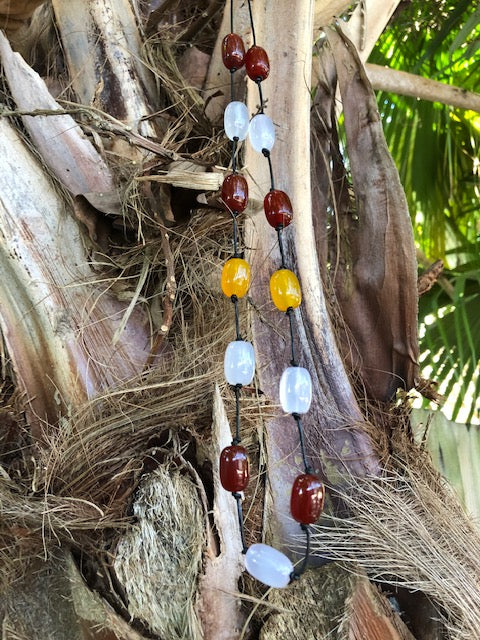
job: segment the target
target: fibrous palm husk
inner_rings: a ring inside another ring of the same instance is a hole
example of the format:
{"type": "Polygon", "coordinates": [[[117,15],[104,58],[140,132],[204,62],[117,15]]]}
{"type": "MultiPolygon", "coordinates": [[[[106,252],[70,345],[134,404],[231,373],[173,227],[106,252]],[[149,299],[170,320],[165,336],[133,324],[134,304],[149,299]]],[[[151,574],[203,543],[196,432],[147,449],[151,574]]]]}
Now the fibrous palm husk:
{"type": "Polygon", "coordinates": [[[88,262],[88,252],[78,225],[68,213],[68,205],[16,129],[4,119],[0,120],[2,169],[0,180],[0,271],[3,283],[0,325],[18,388],[25,396],[25,406],[35,439],[40,439],[43,431],[42,421],[55,422],[61,413],[69,411],[108,386],[124,381],[141,371],[150,353],[149,337],[146,316],[137,308],[124,324],[121,338],[112,343],[116,329],[120,328],[127,305],[110,294],[88,262]]]}
{"type": "Polygon", "coordinates": [[[145,622],[154,634],[173,640],[198,639],[202,637],[200,625],[194,609],[197,583],[201,568],[202,551],[206,537],[204,508],[198,494],[201,489],[189,474],[187,469],[170,463],[157,468],[142,481],[137,490],[133,510],[136,523],[120,540],[115,551],[114,570],[125,590],[130,615],[145,622]]]}
{"type": "MultiPolygon", "coordinates": [[[[184,235],[178,234],[173,243],[174,259],[180,270],[177,274],[178,292],[188,316],[175,322],[175,349],[168,358],[151,371],[121,387],[104,393],[50,430],[38,463],[23,469],[23,487],[13,480],[0,482],[0,501],[4,507],[0,528],[2,577],[9,582],[26,568],[25,561],[37,554],[49,553],[57,543],[66,544],[93,557],[101,555],[131,527],[132,519],[125,510],[142,473],[173,453],[170,444],[174,439],[184,447],[210,442],[201,456],[209,466],[216,468],[220,450],[231,438],[225,417],[220,419],[223,426],[212,441],[219,444],[213,447],[206,431],[211,424],[213,380],[222,381],[220,354],[231,330],[225,311],[226,302],[213,292],[222,267],[217,255],[225,250],[225,216],[199,216],[184,235]],[[34,487],[34,495],[28,493],[29,485],[34,487]]],[[[196,568],[187,582],[196,607],[185,614],[184,605],[172,597],[168,602],[173,617],[184,615],[194,630],[202,619],[202,628],[237,626],[240,612],[234,595],[240,571],[239,536],[234,503],[211,477],[207,481],[223,493],[209,508],[213,510],[214,528],[220,538],[205,533],[210,527],[185,526],[194,530],[204,540],[201,572],[196,568]],[[220,605],[225,617],[211,615],[211,609],[220,605]],[[222,579],[216,582],[220,570],[222,579]]],[[[177,512],[175,524],[164,522],[167,538],[172,536],[186,513],[184,509],[177,512]]],[[[187,548],[192,557],[202,552],[202,542],[198,540],[187,548]]],[[[145,623],[153,629],[156,621],[147,613],[145,623]]],[[[125,536],[132,541],[139,530],[135,527],[125,536]]],[[[164,507],[175,514],[174,504],[168,500],[164,507]]],[[[143,617],[134,605],[129,613],[143,617]]],[[[176,549],[171,548],[172,562],[176,561],[176,549]]],[[[206,518],[206,508],[202,505],[202,520],[206,518]]],[[[139,572],[143,573],[143,565],[138,565],[139,572]]]]}
{"type": "Polygon", "coordinates": [[[395,442],[391,460],[381,478],[353,479],[347,491],[341,493],[351,515],[346,518],[327,517],[324,524],[316,526],[313,541],[314,553],[324,554],[333,559],[343,561],[352,571],[361,566],[373,580],[425,593],[437,606],[438,616],[443,619],[449,630],[449,637],[459,640],[480,638],[480,538],[477,527],[463,509],[452,489],[433,467],[429,455],[402,430],[393,437],[395,442]]]}

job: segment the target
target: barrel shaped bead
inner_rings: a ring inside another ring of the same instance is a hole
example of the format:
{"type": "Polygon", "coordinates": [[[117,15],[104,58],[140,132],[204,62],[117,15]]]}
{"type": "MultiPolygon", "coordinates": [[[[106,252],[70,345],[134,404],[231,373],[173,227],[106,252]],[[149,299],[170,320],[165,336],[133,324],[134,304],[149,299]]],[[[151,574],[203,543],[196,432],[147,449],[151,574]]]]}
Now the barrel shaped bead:
{"type": "Polygon", "coordinates": [[[294,482],[291,493],[290,509],[293,518],[298,522],[302,524],[312,524],[317,521],[321,514],[323,509],[325,494],[324,485],[318,477],[312,474],[302,474],[297,477],[294,482]]]}
{"type": "Polygon", "coordinates": [[[238,340],[229,343],[225,352],[224,363],[224,371],[227,382],[231,385],[247,385],[252,382],[255,371],[255,360],[253,347],[251,343],[244,341],[238,340]]]}
{"type": "Polygon", "coordinates": [[[300,415],[308,412],[312,399],[312,382],[310,374],[306,368],[296,366],[285,369],[281,377],[279,387],[279,395],[282,408],[286,413],[298,414],[300,415]]]}
{"type": "Polygon", "coordinates": [[[239,70],[244,65],[245,57],[245,47],[242,39],[238,34],[230,33],[225,36],[222,42],[222,58],[224,66],[231,71],[239,70]]]}
{"type": "Polygon", "coordinates": [[[296,275],[291,271],[287,269],[281,269],[274,272],[270,279],[270,291],[273,302],[280,311],[286,311],[290,308],[295,308],[299,306],[302,300],[300,285],[296,275]]]}
{"type": "Polygon", "coordinates": [[[245,210],[248,202],[248,184],[245,178],[239,174],[234,173],[226,176],[222,184],[221,195],[221,199],[228,210],[233,212],[240,213],[245,210]]]}
{"type": "Polygon", "coordinates": [[[276,229],[280,227],[286,228],[291,223],[293,216],[293,211],[290,199],[288,195],[284,191],[273,189],[264,197],[264,211],[269,224],[276,229]]]}
{"type": "Polygon", "coordinates": [[[265,150],[269,152],[273,148],[275,141],[275,129],[272,121],[266,114],[258,114],[251,119],[248,132],[250,142],[255,151],[260,153],[265,150]]]}
{"type": "Polygon", "coordinates": [[[228,491],[233,492],[239,492],[244,490],[248,484],[249,476],[249,465],[247,453],[244,447],[237,445],[232,445],[224,448],[220,455],[220,463],[219,467],[220,473],[220,480],[223,488],[228,491]]]}
{"type": "Polygon", "coordinates": [[[289,584],[293,570],[293,564],[286,555],[271,546],[261,543],[250,545],[245,556],[245,566],[250,575],[264,584],[270,587],[279,588],[284,588],[289,584]]]}
{"type": "Polygon", "coordinates": [[[224,127],[227,137],[231,140],[237,139],[237,140],[242,141],[246,138],[249,128],[249,115],[247,107],[245,104],[239,101],[232,101],[227,106],[224,113],[224,127]]]}
{"type": "Polygon", "coordinates": [[[230,258],[225,264],[222,271],[221,282],[221,287],[224,294],[228,297],[236,296],[238,298],[242,298],[247,293],[250,282],[250,265],[244,259],[236,258],[230,258]]]}
{"type": "Polygon", "coordinates": [[[267,53],[263,48],[257,45],[254,45],[248,49],[245,55],[245,64],[247,75],[254,81],[263,81],[268,77],[270,70],[270,65],[267,53]]]}

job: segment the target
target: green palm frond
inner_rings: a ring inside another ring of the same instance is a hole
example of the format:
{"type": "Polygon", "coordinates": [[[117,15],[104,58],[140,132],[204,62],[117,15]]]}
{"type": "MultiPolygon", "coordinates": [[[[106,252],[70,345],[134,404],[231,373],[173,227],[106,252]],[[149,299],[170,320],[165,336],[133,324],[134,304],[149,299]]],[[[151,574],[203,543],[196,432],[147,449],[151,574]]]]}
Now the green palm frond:
{"type": "MultiPolygon", "coordinates": [[[[448,397],[446,411],[451,419],[479,420],[477,398],[480,393],[479,359],[480,351],[480,114],[380,91],[377,96],[387,141],[398,168],[408,201],[417,245],[430,260],[442,259],[447,267],[446,275],[453,288],[453,298],[437,287],[420,299],[421,341],[422,365],[425,377],[431,377],[439,383],[440,391],[448,397]]],[[[377,44],[370,61],[427,77],[474,91],[480,91],[480,57],[477,53],[480,46],[480,7],[468,0],[458,0],[453,8],[446,0],[433,0],[426,5],[423,1],[413,0],[405,11],[396,16],[377,44]]]]}
{"type": "Polygon", "coordinates": [[[480,356],[480,259],[477,251],[477,258],[465,263],[454,272],[446,272],[453,289],[453,297],[449,298],[439,287],[433,289],[419,301],[420,318],[423,323],[421,344],[422,352],[421,365],[429,367],[429,375],[439,383],[440,392],[449,399],[445,411],[452,420],[458,420],[462,410],[462,419],[466,422],[480,419],[480,370],[479,366],[480,356]]]}
{"type": "MultiPolygon", "coordinates": [[[[462,243],[475,241],[478,198],[480,194],[479,163],[480,149],[480,115],[443,105],[380,92],[378,101],[387,140],[398,167],[410,207],[418,244],[429,258],[446,260],[449,248],[462,243]]],[[[425,3],[415,0],[408,11],[402,14],[383,35],[370,58],[372,62],[411,72],[474,91],[479,91],[480,57],[475,54],[480,45],[480,10],[466,0],[460,0],[452,11],[448,12],[444,0],[429,2],[428,16],[425,10],[425,3]],[[414,30],[416,37],[409,37],[414,30]]]]}

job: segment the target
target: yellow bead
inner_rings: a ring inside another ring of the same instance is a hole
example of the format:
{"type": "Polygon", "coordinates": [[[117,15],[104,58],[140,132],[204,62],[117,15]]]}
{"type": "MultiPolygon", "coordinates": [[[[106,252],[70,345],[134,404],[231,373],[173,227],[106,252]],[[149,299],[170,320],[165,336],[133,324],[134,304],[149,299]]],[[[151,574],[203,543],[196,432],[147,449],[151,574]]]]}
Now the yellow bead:
{"type": "Polygon", "coordinates": [[[223,293],[228,297],[235,295],[237,298],[241,298],[247,293],[250,282],[250,266],[245,260],[238,258],[231,258],[224,265],[221,278],[221,285],[223,293]]]}
{"type": "Polygon", "coordinates": [[[291,271],[287,269],[280,269],[272,274],[270,281],[270,290],[272,299],[276,307],[281,311],[286,311],[290,308],[295,308],[299,306],[301,302],[301,291],[299,282],[295,274],[291,271]]]}

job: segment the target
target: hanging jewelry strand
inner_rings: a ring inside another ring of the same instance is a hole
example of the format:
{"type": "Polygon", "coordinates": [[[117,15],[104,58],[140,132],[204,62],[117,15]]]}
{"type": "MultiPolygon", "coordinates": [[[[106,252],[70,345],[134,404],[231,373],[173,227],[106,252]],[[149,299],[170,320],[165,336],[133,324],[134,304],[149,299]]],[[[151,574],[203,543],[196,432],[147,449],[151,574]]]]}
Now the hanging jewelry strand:
{"type": "Polygon", "coordinates": [[[319,478],[313,474],[307,459],[301,416],[309,410],[312,397],[312,382],[308,370],[299,366],[295,351],[294,310],[301,304],[301,288],[296,276],[287,266],[282,232],[293,220],[293,211],[289,196],[284,192],[275,188],[274,173],[270,154],[275,141],[275,129],[272,121],[266,114],[261,84],[270,74],[270,64],[266,51],[257,45],[251,0],[248,4],[253,43],[246,53],[242,38],[233,32],[233,0],[230,5],[231,32],[223,39],[222,56],[224,64],[231,73],[231,101],[225,110],[224,126],[227,137],[232,141],[232,174],[226,177],[222,187],[222,199],[233,218],[233,239],[234,255],[225,265],[222,274],[222,291],[234,301],[237,334],[236,341],[229,344],[225,356],[225,373],[227,380],[235,390],[236,404],[236,434],[231,446],[221,453],[220,472],[222,486],[232,492],[237,502],[243,549],[246,556],[246,569],[254,577],[268,586],[284,587],[301,575],[307,567],[310,551],[310,525],[318,519],[323,509],[324,487],[319,478]],[[259,542],[246,548],[244,539],[240,492],[244,490],[248,482],[248,462],[244,448],[240,446],[239,415],[239,400],[241,387],[253,379],[255,365],[252,344],[243,341],[239,334],[238,299],[247,294],[250,278],[250,266],[238,255],[237,228],[237,215],[246,208],[248,197],[247,182],[236,171],[237,144],[248,136],[251,146],[268,160],[271,188],[264,200],[264,210],[268,223],[276,230],[281,263],[281,268],[273,273],[270,280],[270,293],[275,307],[287,315],[289,326],[291,361],[281,376],[279,392],[281,408],[291,415],[296,424],[304,469],[304,473],[297,476],[292,487],[290,505],[291,515],[300,525],[306,536],[305,556],[299,568],[295,570],[288,556],[268,545],[259,542]],[[257,84],[259,95],[259,113],[249,120],[246,104],[233,100],[233,73],[244,65],[249,78],[257,84]]]}
{"type": "Polygon", "coordinates": [[[244,524],[242,508],[242,493],[247,486],[249,479],[249,464],[246,449],[241,445],[240,410],[241,389],[252,382],[255,370],[254,351],[251,343],[244,341],[240,332],[239,309],[239,299],[243,298],[248,291],[250,280],[250,266],[240,255],[238,245],[238,231],[237,216],[246,208],[248,200],[248,186],[244,177],[237,172],[237,144],[246,138],[248,127],[248,110],[243,103],[234,101],[234,73],[244,65],[245,48],[242,39],[233,32],[233,3],[230,5],[230,21],[231,33],[224,38],[222,46],[222,60],[231,75],[230,89],[231,100],[225,112],[225,131],[232,144],[231,161],[232,171],[223,181],[221,195],[223,203],[232,216],[233,228],[233,256],[224,265],[221,278],[221,286],[223,293],[233,302],[235,321],[235,341],[228,343],[224,359],[224,373],[235,394],[235,435],[230,446],[223,449],[220,456],[220,480],[224,489],[231,492],[236,501],[242,548],[242,554],[247,552],[244,531],[244,524]]]}

